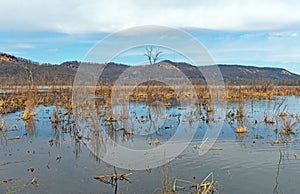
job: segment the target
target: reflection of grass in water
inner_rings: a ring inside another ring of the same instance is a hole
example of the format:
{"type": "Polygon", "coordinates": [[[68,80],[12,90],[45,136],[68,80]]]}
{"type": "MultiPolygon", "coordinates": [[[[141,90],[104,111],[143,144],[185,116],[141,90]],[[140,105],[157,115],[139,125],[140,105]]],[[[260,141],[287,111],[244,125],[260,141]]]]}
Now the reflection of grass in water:
{"type": "Polygon", "coordinates": [[[6,191],[7,194],[10,194],[18,192],[23,190],[32,186],[37,187],[38,185],[37,180],[35,177],[33,178],[29,181],[26,183],[15,186],[9,187],[6,191]]]}
{"type": "Polygon", "coordinates": [[[7,126],[6,119],[3,119],[1,113],[0,116],[0,131],[7,131],[7,126]]]}

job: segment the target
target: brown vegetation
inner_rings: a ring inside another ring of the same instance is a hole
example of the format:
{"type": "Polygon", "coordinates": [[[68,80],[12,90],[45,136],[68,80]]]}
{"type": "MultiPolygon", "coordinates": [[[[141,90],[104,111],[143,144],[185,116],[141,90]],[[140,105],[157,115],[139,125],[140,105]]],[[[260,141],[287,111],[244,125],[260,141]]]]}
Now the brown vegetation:
{"type": "MultiPolygon", "coordinates": [[[[129,96],[129,100],[134,101],[143,101],[147,99],[148,102],[161,101],[166,105],[170,104],[175,105],[183,99],[198,99],[198,104],[209,103],[211,96],[208,87],[197,85],[193,87],[197,96],[192,96],[193,92],[185,90],[185,86],[177,86],[176,92],[172,87],[164,86],[148,86],[150,87],[142,86],[135,87],[127,86],[121,87],[116,89],[111,86],[99,86],[96,88],[95,95],[99,97],[110,106],[112,90],[118,91],[118,99],[113,99],[117,102],[125,103],[121,101],[129,96]]],[[[16,111],[20,109],[26,108],[23,119],[28,119],[34,115],[32,109],[34,105],[53,105],[64,106],[70,112],[72,108],[72,88],[68,87],[64,88],[52,86],[47,89],[40,90],[35,87],[29,93],[27,87],[4,87],[1,89],[13,91],[6,93],[4,92],[0,93],[0,113],[3,114],[16,111]]],[[[271,89],[265,90],[265,88],[246,86],[242,87],[232,86],[226,86],[226,88],[224,96],[220,98],[226,101],[237,101],[249,98],[250,99],[270,99],[275,96],[286,96],[293,95],[300,96],[300,87],[292,86],[278,86],[271,89]]],[[[267,123],[272,123],[267,117],[265,121],[267,123]]],[[[212,111],[213,107],[208,107],[208,112],[212,111]]],[[[96,101],[96,103],[101,103],[101,102],[96,101]]],[[[237,113],[237,118],[240,113],[237,113]]]]}

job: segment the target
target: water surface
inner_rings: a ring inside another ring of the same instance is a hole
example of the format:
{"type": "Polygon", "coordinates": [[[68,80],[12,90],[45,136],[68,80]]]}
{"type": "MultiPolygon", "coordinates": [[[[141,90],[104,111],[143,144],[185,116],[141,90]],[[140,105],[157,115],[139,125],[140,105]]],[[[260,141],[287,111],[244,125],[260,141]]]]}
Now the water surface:
{"type": "MultiPolygon", "coordinates": [[[[245,114],[245,118],[239,119],[223,118],[221,131],[218,139],[211,150],[204,155],[199,156],[197,146],[201,144],[206,131],[213,128],[218,121],[218,105],[212,105],[215,111],[207,113],[203,107],[197,121],[197,131],[193,140],[186,150],[164,167],[138,171],[115,168],[117,173],[134,173],[127,178],[131,182],[123,181],[118,181],[117,193],[162,193],[164,175],[166,171],[170,192],[172,181],[176,178],[188,180],[199,184],[211,171],[217,181],[216,188],[221,193],[299,193],[300,167],[300,153],[298,125],[293,126],[294,135],[284,136],[277,133],[282,130],[284,121],[298,122],[300,98],[291,96],[289,97],[275,97],[271,100],[247,100],[243,102],[230,102],[226,105],[227,110],[235,113],[241,103],[245,114]],[[248,133],[242,134],[235,133],[236,128],[241,124],[248,127],[248,133]],[[265,116],[271,117],[276,121],[274,125],[263,122],[265,116]],[[284,120],[276,114],[283,110],[289,114],[284,120]],[[277,140],[281,140],[281,145],[273,144],[277,140]]],[[[110,174],[114,172],[114,167],[100,160],[87,148],[86,141],[77,137],[77,131],[72,115],[68,114],[64,108],[52,106],[39,106],[34,109],[37,114],[34,119],[25,122],[21,119],[23,111],[2,115],[2,119],[6,119],[7,129],[0,132],[0,192],[33,193],[115,193],[115,187],[96,180],[92,177],[99,175],[110,174]],[[59,116],[60,122],[52,123],[54,111],[59,116]],[[38,185],[28,184],[35,177],[38,185]],[[34,172],[28,170],[31,166],[34,172]],[[62,158],[57,160],[58,154],[62,158]],[[21,139],[12,139],[17,137],[21,139]]],[[[113,136],[118,143],[131,148],[140,149],[151,149],[154,145],[149,145],[149,141],[157,139],[162,143],[166,142],[174,133],[179,122],[189,122],[189,117],[185,111],[187,107],[170,106],[165,111],[165,122],[160,124],[160,129],[149,135],[124,135],[123,130],[116,130],[125,126],[121,119],[111,125],[105,121],[111,111],[99,106],[100,113],[99,118],[103,131],[108,133],[114,131],[113,136]]],[[[129,113],[131,118],[135,118],[133,127],[143,127],[147,126],[148,107],[142,103],[131,103],[129,113]]],[[[178,191],[178,193],[191,193],[193,189],[188,191],[178,191]]]]}

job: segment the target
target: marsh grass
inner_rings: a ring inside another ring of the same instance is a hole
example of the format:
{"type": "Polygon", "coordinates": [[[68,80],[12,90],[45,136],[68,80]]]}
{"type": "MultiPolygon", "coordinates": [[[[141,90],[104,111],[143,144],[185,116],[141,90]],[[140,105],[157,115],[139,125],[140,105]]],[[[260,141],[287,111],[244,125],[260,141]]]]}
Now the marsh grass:
{"type": "Polygon", "coordinates": [[[285,135],[295,135],[294,129],[295,129],[298,123],[298,122],[293,120],[293,119],[289,117],[290,118],[284,118],[282,119],[283,123],[283,128],[282,133],[285,135]]]}
{"type": "MultiPolygon", "coordinates": [[[[36,90],[30,97],[26,92],[18,90],[18,93],[0,95],[0,106],[6,114],[11,110],[21,109],[25,108],[24,115],[23,114],[24,120],[30,120],[34,115],[33,111],[35,106],[41,104],[46,106],[49,105],[56,105],[67,109],[67,114],[72,114],[72,107],[71,90],[62,90],[58,91],[50,88],[48,92],[39,92],[36,90]]],[[[232,117],[238,121],[235,127],[235,132],[240,135],[248,132],[248,126],[246,121],[247,111],[248,107],[245,106],[244,100],[248,98],[259,99],[264,98],[268,99],[278,95],[299,95],[300,93],[296,87],[272,87],[272,90],[268,88],[260,89],[245,88],[241,87],[237,88],[228,86],[226,93],[225,100],[230,101],[238,100],[239,104],[237,109],[234,113],[232,117]]],[[[169,103],[173,105],[177,103],[180,97],[187,99],[191,97],[189,91],[182,90],[181,94],[176,94],[173,90],[165,86],[150,86],[147,88],[144,86],[139,86],[130,94],[129,94],[132,101],[143,102],[148,99],[150,103],[155,100],[160,100],[166,104],[169,103]]],[[[280,102],[274,109],[271,117],[278,115],[280,119],[273,120],[273,121],[282,123],[281,134],[288,135],[294,135],[297,124],[297,117],[293,117],[287,112],[286,107],[280,102]]],[[[75,129],[71,130],[64,124],[68,122],[61,118],[62,114],[57,111],[54,111],[53,119],[53,131],[55,131],[53,142],[55,142],[59,147],[59,132],[71,132],[75,141],[78,142],[88,137],[83,136],[75,129]]],[[[98,106],[104,106],[107,108],[98,116],[108,119],[107,122],[119,122],[120,118],[115,115],[110,115],[111,103],[110,105],[111,90],[111,86],[99,86],[95,92],[96,96],[103,97],[105,103],[99,103],[98,106]]],[[[204,115],[206,113],[219,111],[210,104],[210,93],[206,86],[195,86],[201,107],[207,107],[203,110],[204,120],[208,118],[207,122],[213,122],[213,118],[209,118],[208,116],[213,116],[213,114],[204,115]]],[[[160,191],[163,193],[172,193],[171,189],[172,187],[169,178],[170,167],[168,165],[164,165],[161,169],[163,179],[162,183],[163,187],[160,191]]],[[[132,136],[135,134],[126,128],[121,128],[120,131],[127,136],[132,136]]],[[[0,117],[0,130],[6,130],[6,121],[0,117]]],[[[118,129],[114,128],[112,124],[110,124],[109,132],[113,137],[118,129]]],[[[124,114],[119,117],[124,120],[128,119],[128,115],[124,114]]],[[[153,119],[156,112],[154,108],[151,113],[153,119]]],[[[152,144],[155,145],[159,143],[159,140],[155,139],[152,144]]],[[[123,92],[121,87],[121,96],[129,93],[123,92]]],[[[82,101],[82,106],[86,106],[86,102],[82,101]]],[[[196,191],[200,192],[200,187],[196,191]]],[[[82,116],[85,120],[86,115],[82,116]]],[[[194,186],[198,186],[196,182],[194,186]]],[[[26,128],[30,128],[28,125],[26,128]]]]}
{"type": "Polygon", "coordinates": [[[36,113],[34,111],[35,104],[34,99],[27,99],[25,102],[25,109],[24,113],[22,117],[23,120],[29,120],[34,117],[36,113]]]}
{"type": "Polygon", "coordinates": [[[215,181],[213,172],[210,172],[200,183],[196,183],[188,180],[180,179],[176,179],[173,181],[172,188],[172,192],[175,193],[177,192],[175,191],[180,191],[191,192],[195,194],[211,194],[217,192],[216,188],[215,187],[216,181],[215,181]]]}
{"type": "MultiPolygon", "coordinates": [[[[72,102],[71,98],[72,94],[72,88],[51,86],[42,92],[40,92],[36,86],[26,87],[21,87],[11,86],[11,88],[5,88],[15,91],[11,93],[0,93],[0,113],[5,113],[14,112],[27,106],[29,114],[33,103],[37,105],[39,104],[48,105],[55,104],[55,105],[67,107],[71,112],[72,102]]],[[[130,100],[138,102],[142,102],[148,100],[149,102],[158,100],[166,104],[174,104],[178,103],[180,98],[185,99],[193,98],[190,91],[185,90],[185,86],[175,86],[182,89],[180,93],[176,93],[173,89],[167,86],[159,85],[151,85],[147,88],[145,85],[141,85],[134,88],[130,94],[128,94],[128,85],[118,89],[120,93],[120,97],[130,95],[130,100]]],[[[243,86],[238,87],[227,85],[226,88],[226,93],[222,98],[226,101],[233,101],[247,99],[270,99],[276,96],[288,96],[293,95],[300,96],[300,87],[292,86],[274,86],[270,88],[243,86]]],[[[200,104],[209,103],[211,95],[208,88],[203,85],[194,85],[195,90],[200,104]]],[[[105,85],[103,86],[97,86],[95,93],[96,96],[103,97],[106,101],[110,101],[112,90],[113,86],[105,85]]],[[[214,110],[209,108],[208,111],[214,110]]]]}
{"type": "Polygon", "coordinates": [[[8,130],[7,126],[6,119],[3,119],[1,113],[0,115],[0,131],[7,131],[8,130]]]}
{"type": "Polygon", "coordinates": [[[236,133],[240,134],[241,133],[247,133],[248,131],[247,127],[240,126],[236,129],[236,133]]]}

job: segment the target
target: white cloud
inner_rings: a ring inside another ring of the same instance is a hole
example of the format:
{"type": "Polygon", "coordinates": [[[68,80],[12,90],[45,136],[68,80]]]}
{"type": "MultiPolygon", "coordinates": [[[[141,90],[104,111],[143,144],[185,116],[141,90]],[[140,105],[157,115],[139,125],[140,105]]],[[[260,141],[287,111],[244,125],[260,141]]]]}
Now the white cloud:
{"type": "Polygon", "coordinates": [[[296,32],[284,31],[282,32],[273,32],[269,33],[269,37],[268,37],[269,39],[284,38],[296,38],[298,37],[298,33],[296,32]]]}
{"type": "Polygon", "coordinates": [[[8,53],[12,55],[20,55],[27,54],[27,52],[13,51],[4,51],[4,53],[8,53]]]}
{"type": "Polygon", "coordinates": [[[29,49],[36,48],[36,45],[32,44],[23,43],[19,43],[15,45],[13,45],[14,48],[29,49]]]}
{"type": "Polygon", "coordinates": [[[298,37],[298,33],[293,33],[292,32],[291,37],[298,37]]]}
{"type": "Polygon", "coordinates": [[[51,48],[46,50],[49,52],[58,52],[60,50],[56,48],[51,48]]]}
{"type": "Polygon", "coordinates": [[[21,0],[0,0],[1,7],[0,18],[0,29],[5,30],[52,31],[70,33],[90,33],[102,31],[110,32],[133,26],[150,24],[155,25],[163,25],[175,27],[191,27],[224,30],[262,30],[284,28],[288,26],[300,24],[300,15],[298,11],[300,7],[300,2],[296,0],[254,0],[250,1],[230,0],[227,1],[215,0],[206,1],[202,0],[194,0],[188,1],[176,0],[171,2],[159,0],[145,1],[125,0],[121,1],[113,0],[54,0],[50,1],[30,0],[25,1],[21,0]]]}

